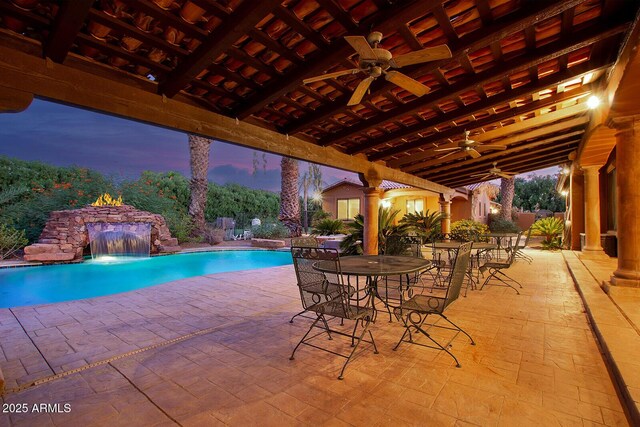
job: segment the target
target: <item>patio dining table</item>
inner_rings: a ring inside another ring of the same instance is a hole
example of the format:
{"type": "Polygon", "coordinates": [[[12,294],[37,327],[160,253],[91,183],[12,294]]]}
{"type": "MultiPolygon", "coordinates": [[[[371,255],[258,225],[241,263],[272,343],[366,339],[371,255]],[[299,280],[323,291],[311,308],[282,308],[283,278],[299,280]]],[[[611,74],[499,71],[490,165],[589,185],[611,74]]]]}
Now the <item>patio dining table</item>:
{"type": "Polygon", "coordinates": [[[484,235],[484,237],[487,237],[495,241],[497,245],[498,258],[500,258],[500,252],[508,247],[510,245],[506,241],[511,242],[511,239],[518,237],[518,233],[503,232],[492,232],[484,235]]]}
{"type": "MultiPolygon", "coordinates": [[[[479,281],[479,277],[480,259],[482,254],[494,250],[499,249],[499,245],[495,243],[481,242],[472,242],[472,251],[475,251],[475,263],[470,262],[468,271],[467,272],[467,276],[472,290],[476,288],[479,281]]],[[[456,249],[460,246],[460,242],[453,242],[444,241],[440,242],[435,242],[429,246],[436,250],[447,250],[447,251],[456,249]]],[[[469,286],[465,290],[465,297],[469,286]]]]}
{"type": "MultiPolygon", "coordinates": [[[[335,274],[340,273],[348,277],[353,275],[356,279],[355,287],[359,290],[359,277],[366,277],[365,283],[371,294],[381,300],[387,309],[391,306],[390,300],[399,298],[395,291],[391,296],[388,284],[388,279],[396,276],[400,279],[393,288],[397,290],[409,285],[412,274],[417,273],[430,267],[431,261],[423,258],[391,255],[361,255],[340,257],[340,272],[336,271],[335,263],[331,261],[319,261],[313,264],[313,268],[324,273],[335,274]],[[384,279],[384,287],[378,287],[380,279],[384,279]]],[[[374,310],[376,303],[372,303],[374,310]]]]}

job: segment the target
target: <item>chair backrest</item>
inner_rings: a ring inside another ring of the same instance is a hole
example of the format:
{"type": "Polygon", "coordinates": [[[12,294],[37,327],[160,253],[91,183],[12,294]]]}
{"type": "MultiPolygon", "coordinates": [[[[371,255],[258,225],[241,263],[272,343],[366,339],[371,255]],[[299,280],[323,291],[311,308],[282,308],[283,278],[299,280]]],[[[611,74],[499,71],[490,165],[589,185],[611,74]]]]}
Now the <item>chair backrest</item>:
{"type": "Polygon", "coordinates": [[[337,289],[342,288],[342,279],[339,255],[337,250],[333,249],[302,247],[292,246],[291,251],[303,308],[307,309],[333,298],[337,289]],[[325,260],[333,263],[336,274],[331,276],[329,281],[326,274],[313,268],[314,263],[325,260]]]}
{"type": "Polygon", "coordinates": [[[528,245],[530,237],[531,237],[532,231],[532,227],[530,227],[527,232],[525,240],[522,246],[522,248],[526,247],[528,245]]]}
{"type": "Polygon", "coordinates": [[[309,237],[296,237],[291,239],[291,246],[294,247],[308,247],[317,248],[318,246],[318,242],[316,238],[311,236],[307,236],[309,237]]]}
{"type": "Polygon", "coordinates": [[[523,232],[519,232],[516,238],[515,243],[515,244],[509,246],[507,249],[509,251],[509,255],[507,259],[507,262],[510,266],[515,261],[516,255],[523,232]]]}
{"type": "Polygon", "coordinates": [[[472,242],[466,242],[461,244],[457,250],[457,253],[453,262],[452,271],[448,278],[449,282],[445,299],[443,310],[451,303],[457,299],[458,297],[468,269],[472,244],[472,242]]]}

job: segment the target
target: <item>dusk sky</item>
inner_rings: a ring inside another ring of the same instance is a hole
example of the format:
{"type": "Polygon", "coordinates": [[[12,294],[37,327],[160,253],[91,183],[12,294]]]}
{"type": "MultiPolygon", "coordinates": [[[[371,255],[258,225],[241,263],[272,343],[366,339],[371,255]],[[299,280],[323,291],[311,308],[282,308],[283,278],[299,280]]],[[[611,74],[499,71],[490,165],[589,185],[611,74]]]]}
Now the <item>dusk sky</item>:
{"type": "MultiPolygon", "coordinates": [[[[135,179],[145,169],[159,172],[178,171],[190,177],[188,140],[186,134],[90,111],[35,99],[26,112],[0,115],[0,155],[27,160],[36,160],[55,165],[64,166],[74,165],[91,168],[119,179],[135,179]]],[[[280,155],[266,154],[266,169],[263,171],[263,152],[216,141],[211,147],[209,175],[209,180],[221,184],[232,182],[250,187],[274,191],[280,191],[280,155]],[[256,155],[260,165],[257,173],[253,175],[253,163],[256,155]]],[[[323,166],[323,179],[327,185],[344,178],[358,179],[355,174],[323,166]]],[[[300,173],[306,172],[307,164],[300,162],[300,173]]]]}
{"type": "MultiPolygon", "coordinates": [[[[0,115],[0,155],[27,160],[36,160],[59,166],[69,166],[73,165],[91,168],[118,179],[136,179],[144,169],[158,172],[177,171],[190,177],[188,140],[186,134],[115,117],[36,99],[27,110],[21,113],[0,115]]],[[[280,156],[266,154],[266,170],[262,168],[263,152],[216,141],[212,146],[210,158],[209,180],[219,184],[232,182],[254,188],[276,191],[280,190],[280,156]],[[253,162],[256,155],[260,165],[257,173],[253,174],[253,162]]],[[[356,174],[323,166],[323,179],[326,185],[345,178],[357,180],[356,174]]],[[[542,174],[555,174],[558,168],[548,168],[537,173],[542,174]]],[[[300,162],[300,174],[306,170],[308,164],[300,162]]]]}

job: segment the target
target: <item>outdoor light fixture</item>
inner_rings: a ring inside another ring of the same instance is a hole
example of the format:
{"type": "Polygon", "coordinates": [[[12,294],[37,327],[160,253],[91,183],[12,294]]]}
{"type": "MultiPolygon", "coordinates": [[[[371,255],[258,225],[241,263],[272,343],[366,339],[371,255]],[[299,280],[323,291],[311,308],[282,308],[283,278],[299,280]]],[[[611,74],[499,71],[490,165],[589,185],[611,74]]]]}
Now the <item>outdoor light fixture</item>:
{"type": "Polygon", "coordinates": [[[566,165],[564,165],[561,170],[562,174],[567,175],[569,175],[570,171],[569,167],[566,165]]]}
{"type": "Polygon", "coordinates": [[[320,192],[316,192],[312,195],[312,199],[317,202],[323,201],[322,200],[322,194],[320,192]]]}
{"type": "Polygon", "coordinates": [[[385,199],[380,202],[380,204],[384,209],[392,207],[391,206],[391,201],[386,199],[385,199]]]}
{"type": "Polygon", "coordinates": [[[562,190],[561,193],[561,195],[566,197],[569,193],[567,190],[562,190]]]}
{"type": "Polygon", "coordinates": [[[594,95],[593,95],[589,97],[587,101],[587,105],[590,109],[594,109],[598,107],[600,104],[601,103],[600,98],[594,95]]]}

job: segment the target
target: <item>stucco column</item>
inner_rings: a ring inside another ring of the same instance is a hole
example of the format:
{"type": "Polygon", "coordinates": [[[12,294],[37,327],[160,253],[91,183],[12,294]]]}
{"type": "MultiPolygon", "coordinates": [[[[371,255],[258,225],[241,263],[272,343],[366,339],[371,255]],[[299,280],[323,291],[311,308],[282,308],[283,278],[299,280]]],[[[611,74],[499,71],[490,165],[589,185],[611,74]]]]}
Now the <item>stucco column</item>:
{"type": "Polygon", "coordinates": [[[365,255],[378,255],[378,235],[379,207],[381,191],[379,187],[363,187],[364,197],[364,220],[363,243],[363,251],[365,255]]]}
{"type": "Polygon", "coordinates": [[[440,207],[440,211],[443,215],[441,222],[441,230],[442,234],[446,235],[450,234],[451,230],[451,202],[448,197],[441,194],[439,201],[440,207]]]}
{"type": "Polygon", "coordinates": [[[640,121],[631,119],[617,124],[616,143],[617,216],[618,267],[611,279],[611,285],[640,287],[640,187],[638,179],[640,172],[640,154],[638,150],[640,146],[640,121]]]}
{"type": "Polygon", "coordinates": [[[571,250],[580,250],[580,233],[584,233],[584,221],[585,217],[584,210],[585,205],[584,200],[584,176],[579,172],[575,170],[571,172],[570,181],[570,192],[569,196],[571,213],[570,217],[571,223],[571,250]]]}
{"type": "Polygon", "coordinates": [[[583,251],[603,251],[600,240],[600,208],[599,185],[599,170],[601,166],[583,166],[582,169],[584,172],[584,203],[585,225],[585,243],[583,251]]]}

